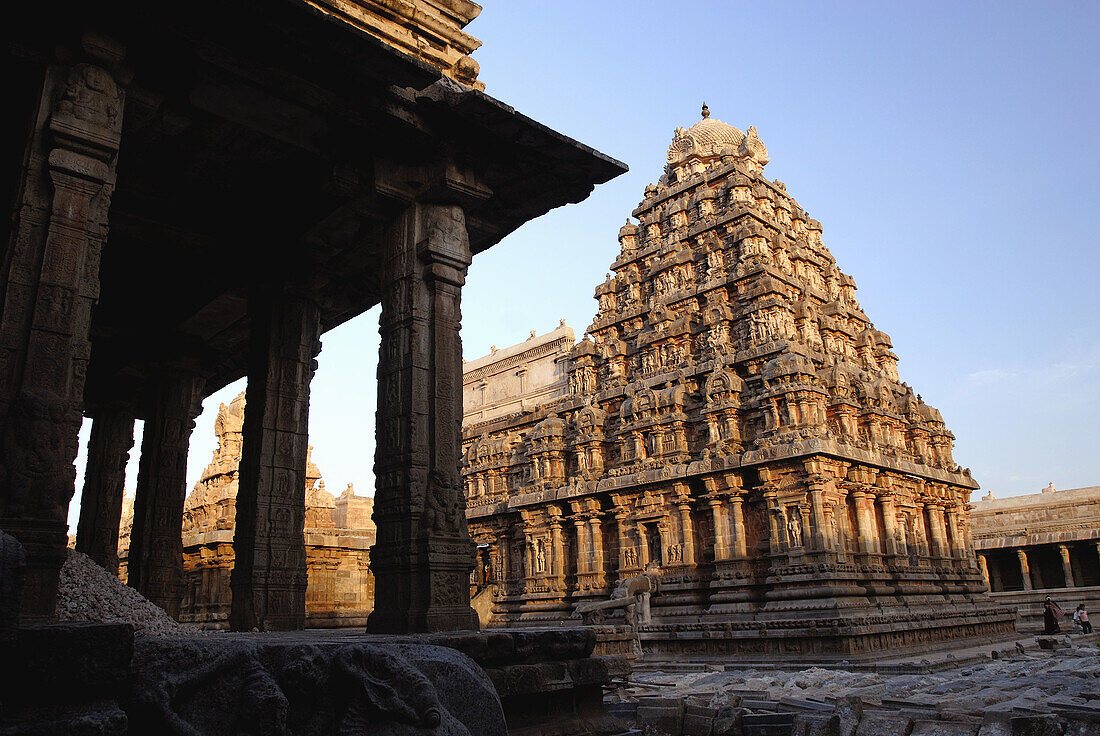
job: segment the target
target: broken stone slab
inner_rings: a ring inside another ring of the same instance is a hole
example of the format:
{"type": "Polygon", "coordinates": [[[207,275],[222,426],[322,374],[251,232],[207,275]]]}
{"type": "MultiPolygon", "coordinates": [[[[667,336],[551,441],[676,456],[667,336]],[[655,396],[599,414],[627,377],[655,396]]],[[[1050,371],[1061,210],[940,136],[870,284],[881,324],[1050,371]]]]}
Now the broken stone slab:
{"type": "Polygon", "coordinates": [[[719,709],[714,719],[711,736],[741,736],[743,733],[743,726],[742,721],[745,710],[735,706],[724,706],[719,709]]]}
{"type": "Polygon", "coordinates": [[[913,727],[913,719],[906,717],[902,717],[897,714],[872,713],[863,715],[855,732],[855,736],[909,736],[913,727]]]}
{"type": "Polygon", "coordinates": [[[785,696],[778,701],[779,707],[801,711],[826,712],[830,712],[834,711],[834,706],[822,701],[795,698],[785,696]]]}
{"type": "Polygon", "coordinates": [[[711,736],[714,722],[718,709],[700,705],[686,704],[680,733],[684,736],[711,736]]]}
{"type": "Polygon", "coordinates": [[[840,718],[834,714],[830,715],[814,713],[801,713],[796,715],[791,732],[792,736],[840,736],[840,718]]]}
{"type": "Polygon", "coordinates": [[[863,715],[863,700],[857,696],[844,696],[836,699],[835,704],[835,712],[839,719],[840,724],[839,729],[840,736],[853,736],[863,715]]]}
{"type": "Polygon", "coordinates": [[[1035,715],[1012,717],[1009,722],[1011,726],[1011,736],[1064,736],[1064,723],[1059,716],[1051,714],[1035,715]]]}
{"type": "Polygon", "coordinates": [[[968,722],[956,721],[924,720],[916,720],[913,725],[911,736],[977,736],[981,724],[968,722]]]}
{"type": "Polygon", "coordinates": [[[742,718],[742,729],[745,736],[787,736],[793,729],[795,714],[791,713],[743,713],[742,718]]]}
{"type": "Polygon", "coordinates": [[[680,736],[682,730],[684,707],[683,701],[676,698],[651,698],[639,703],[637,714],[637,723],[645,733],[651,733],[655,736],[680,736]]]}

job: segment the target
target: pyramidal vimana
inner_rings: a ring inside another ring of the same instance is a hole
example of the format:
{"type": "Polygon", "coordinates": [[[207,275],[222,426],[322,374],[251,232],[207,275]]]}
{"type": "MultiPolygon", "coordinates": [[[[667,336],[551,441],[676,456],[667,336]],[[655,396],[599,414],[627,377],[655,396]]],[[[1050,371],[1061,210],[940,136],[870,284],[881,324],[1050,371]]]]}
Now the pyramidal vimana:
{"type": "Polygon", "coordinates": [[[580,602],[607,599],[621,581],[646,574],[653,580],[652,617],[638,626],[647,653],[841,658],[925,647],[952,640],[1000,637],[1014,630],[1013,612],[990,604],[969,535],[968,498],[977,485],[952,457],[953,438],[940,413],[900,379],[890,337],[873,325],[856,300],[854,279],[842,272],[822,240],[822,228],[788,193],[784,184],[764,177],[769,152],[753,126],[745,132],[711,117],[705,104],[700,122],[675,131],[661,180],[645,189],[644,198],[619,232],[620,253],[595,293],[599,310],[581,342],[566,327],[464,364],[464,476],[470,532],[479,544],[478,582],[491,594],[494,624],[547,625],[569,618],[580,602]]]}

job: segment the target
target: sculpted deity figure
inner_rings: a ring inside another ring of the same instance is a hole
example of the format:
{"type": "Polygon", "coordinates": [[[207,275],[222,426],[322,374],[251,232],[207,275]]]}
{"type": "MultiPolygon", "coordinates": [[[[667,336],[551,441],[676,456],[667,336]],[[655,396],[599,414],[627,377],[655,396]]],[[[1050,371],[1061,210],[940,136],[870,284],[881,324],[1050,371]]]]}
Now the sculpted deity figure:
{"type": "Polygon", "coordinates": [[[803,546],[801,524],[798,518],[799,515],[797,510],[789,511],[789,519],[787,525],[787,529],[791,548],[803,546]]]}
{"type": "Polygon", "coordinates": [[[544,573],[546,568],[545,549],[543,540],[540,538],[536,540],[535,551],[535,562],[536,572],[540,573],[544,573]]]}

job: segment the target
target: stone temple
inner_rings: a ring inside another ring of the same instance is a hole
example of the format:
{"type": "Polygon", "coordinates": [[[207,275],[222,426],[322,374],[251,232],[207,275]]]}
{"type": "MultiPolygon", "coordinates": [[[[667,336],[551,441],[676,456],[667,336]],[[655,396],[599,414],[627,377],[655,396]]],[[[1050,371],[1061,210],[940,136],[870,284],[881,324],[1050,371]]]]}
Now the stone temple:
{"type": "MultiPolygon", "coordinates": [[[[179,602],[179,621],[210,629],[228,629],[232,601],[231,575],[235,560],[233,544],[243,436],[245,397],[243,392],[228,404],[220,404],[214,428],[218,443],[210,461],[184,503],[182,534],[184,585],[179,602]]],[[[305,626],[315,628],[364,626],[373,607],[374,579],[369,568],[369,547],[375,542],[376,529],[371,517],[374,499],[356,495],[351,483],[337,498],[327,491],[319,468],[311,461],[312,447],[307,448],[304,525],[307,577],[305,596],[305,626]]],[[[132,497],[124,507],[120,532],[119,561],[122,580],[127,580],[129,543],[133,516],[132,497]]]]}
{"type": "Polygon", "coordinates": [[[621,581],[647,574],[654,582],[650,621],[639,626],[642,646],[652,653],[838,659],[932,646],[950,640],[999,637],[1014,632],[1014,612],[991,604],[971,540],[967,500],[978,484],[952,458],[953,437],[939,412],[899,378],[889,336],[874,326],[855,299],[855,280],[841,271],[822,240],[822,228],[787,192],[784,184],[763,176],[769,155],[754,126],[745,132],[710,117],[705,105],[699,123],[675,131],[661,182],[646,187],[643,200],[619,232],[620,252],[607,279],[594,290],[599,312],[579,344],[566,327],[464,365],[464,476],[470,532],[479,544],[479,581],[492,592],[495,624],[551,624],[570,618],[577,604],[607,598],[621,581]]]}

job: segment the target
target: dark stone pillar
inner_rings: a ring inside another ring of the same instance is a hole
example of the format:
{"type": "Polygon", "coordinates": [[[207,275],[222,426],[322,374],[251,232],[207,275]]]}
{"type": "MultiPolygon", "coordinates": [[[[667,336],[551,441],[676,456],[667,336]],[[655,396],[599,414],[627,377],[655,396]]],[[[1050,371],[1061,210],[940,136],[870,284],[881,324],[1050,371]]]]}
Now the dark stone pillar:
{"type": "Polygon", "coordinates": [[[376,492],[373,517],[377,526],[377,543],[371,548],[371,565],[376,581],[375,607],[368,620],[369,631],[397,633],[479,628],[477,615],[469,605],[468,579],[475,562],[475,545],[469,537],[459,479],[461,398],[460,292],[471,257],[463,210],[459,206],[417,205],[409,207],[387,230],[384,256],[376,459],[376,492]]]}
{"type": "Polygon", "coordinates": [[[250,305],[251,328],[249,366],[233,547],[235,558],[231,579],[232,599],[230,621],[233,631],[304,629],[307,573],[304,531],[310,381],[316,368],[314,358],[319,350],[320,310],[314,302],[298,296],[255,297],[250,305]]]}
{"type": "Polygon", "coordinates": [[[126,466],[134,440],[134,414],[128,409],[112,406],[99,408],[94,412],[77,533],[76,548],[114,574],[118,574],[118,535],[123,502],[126,466]]]}
{"type": "MultiPolygon", "coordinates": [[[[115,76],[123,51],[108,40],[84,38],[82,50],[70,49],[71,55],[91,62],[45,68],[43,87],[26,152],[10,241],[6,244],[0,286],[0,527],[21,541],[26,553],[26,585],[22,609],[26,621],[45,620],[54,616],[59,571],[65,556],[68,506],[75,489],[75,461],[82,418],[84,381],[90,352],[89,330],[92,306],[98,298],[100,253],[107,234],[107,214],[114,185],[124,94],[115,76]]],[[[12,112],[19,119],[27,111],[12,112]]]]}
{"type": "Polygon", "coordinates": [[[149,404],[145,419],[128,559],[128,583],[151,601],[165,609],[173,618],[178,618],[183,591],[182,530],[183,509],[186,492],[186,470],[189,441],[195,419],[201,410],[203,380],[190,371],[170,369],[151,377],[149,404]]]}

